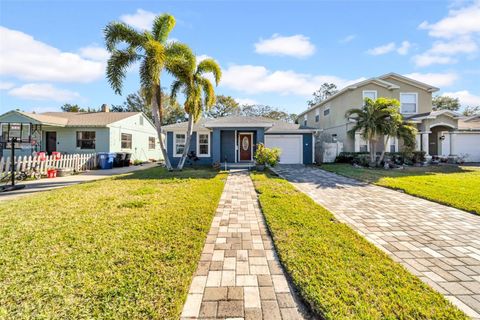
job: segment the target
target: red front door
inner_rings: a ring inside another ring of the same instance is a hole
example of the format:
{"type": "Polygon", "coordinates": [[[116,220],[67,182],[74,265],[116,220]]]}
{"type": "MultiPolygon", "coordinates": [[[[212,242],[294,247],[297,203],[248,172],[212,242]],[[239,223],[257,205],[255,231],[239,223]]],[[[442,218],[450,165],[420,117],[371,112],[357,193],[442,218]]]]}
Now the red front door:
{"type": "Polygon", "coordinates": [[[239,141],[240,157],[240,161],[251,161],[252,159],[252,135],[250,134],[239,134],[239,141]]]}

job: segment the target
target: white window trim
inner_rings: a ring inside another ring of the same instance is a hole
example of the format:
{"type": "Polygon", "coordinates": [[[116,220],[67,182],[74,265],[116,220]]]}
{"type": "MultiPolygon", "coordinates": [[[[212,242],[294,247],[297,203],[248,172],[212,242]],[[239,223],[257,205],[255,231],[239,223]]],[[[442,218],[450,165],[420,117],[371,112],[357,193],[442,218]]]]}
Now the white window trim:
{"type": "Polygon", "coordinates": [[[308,114],[305,114],[304,116],[303,125],[306,126],[307,126],[308,120],[308,114]]]}
{"type": "Polygon", "coordinates": [[[403,114],[417,114],[418,112],[418,93],[416,92],[400,92],[400,96],[399,94],[400,100],[400,113],[403,114]],[[416,104],[415,108],[415,112],[403,112],[402,107],[402,95],[415,95],[415,104],[416,104]]]}
{"type": "Polygon", "coordinates": [[[315,122],[317,122],[321,121],[320,120],[320,110],[317,108],[315,111],[315,122]],[[318,121],[317,121],[317,117],[318,117],[318,121]]]}
{"type": "Polygon", "coordinates": [[[377,90],[363,90],[362,93],[362,98],[363,98],[362,100],[364,101],[366,97],[365,96],[366,93],[371,93],[373,92],[375,96],[375,101],[378,97],[377,94],[377,90]]]}
{"type": "Polygon", "coordinates": [[[177,154],[176,151],[177,150],[176,147],[176,138],[177,140],[176,135],[179,134],[183,134],[185,137],[185,144],[186,142],[186,133],[177,132],[173,132],[173,149],[172,151],[173,157],[180,157],[183,155],[181,154],[177,154]]]}
{"type": "Polygon", "coordinates": [[[211,141],[210,133],[208,132],[196,132],[196,148],[197,152],[196,153],[197,157],[210,157],[211,141]],[[208,154],[200,154],[199,149],[200,151],[200,145],[199,138],[201,134],[209,136],[208,137],[208,154]]]}

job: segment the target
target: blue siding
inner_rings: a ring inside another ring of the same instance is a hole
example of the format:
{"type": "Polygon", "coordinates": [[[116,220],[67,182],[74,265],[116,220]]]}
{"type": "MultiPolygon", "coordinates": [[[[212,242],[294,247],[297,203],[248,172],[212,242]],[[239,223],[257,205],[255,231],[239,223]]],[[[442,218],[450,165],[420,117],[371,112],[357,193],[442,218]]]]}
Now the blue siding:
{"type": "MultiPolygon", "coordinates": [[[[173,144],[173,132],[167,132],[167,154],[172,165],[173,166],[177,166],[179,161],[180,161],[180,157],[174,157],[173,154],[174,147],[173,144]]],[[[194,162],[194,165],[208,165],[212,164],[212,156],[209,157],[199,157],[199,160],[194,162]]],[[[193,150],[197,154],[196,146],[197,148],[197,141],[196,132],[193,132],[190,144],[189,152],[193,150]]],[[[189,162],[188,157],[185,163],[185,166],[190,166],[189,162]]],[[[212,155],[212,142],[210,145],[210,154],[212,155]]],[[[210,136],[210,140],[212,141],[212,136],[210,136]]]]}
{"type": "Polygon", "coordinates": [[[220,158],[222,162],[235,162],[235,132],[233,131],[222,131],[221,134],[221,158],[220,158]]]}

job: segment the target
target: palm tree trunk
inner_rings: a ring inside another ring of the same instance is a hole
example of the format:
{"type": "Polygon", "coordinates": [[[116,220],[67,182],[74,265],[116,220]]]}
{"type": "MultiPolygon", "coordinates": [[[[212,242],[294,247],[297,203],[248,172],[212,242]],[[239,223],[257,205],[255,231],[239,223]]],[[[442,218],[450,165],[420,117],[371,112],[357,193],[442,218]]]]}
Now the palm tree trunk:
{"type": "Polygon", "coordinates": [[[370,151],[370,161],[371,163],[375,163],[375,157],[376,159],[375,154],[374,141],[373,139],[369,139],[370,151]]]}
{"type": "Polygon", "coordinates": [[[186,137],[184,150],[182,154],[182,156],[178,164],[177,169],[178,170],[182,170],[188,154],[192,135],[193,131],[193,123],[194,123],[192,114],[191,116],[190,114],[189,117],[187,131],[186,137]]]}
{"type": "Polygon", "coordinates": [[[380,157],[377,163],[378,167],[380,165],[384,158],[385,152],[387,151],[385,151],[387,146],[387,142],[389,138],[389,136],[387,135],[383,137],[383,149],[381,153],[380,157]]]}
{"type": "Polygon", "coordinates": [[[173,170],[166,150],[162,132],[162,114],[161,110],[162,108],[162,104],[161,89],[160,84],[154,86],[154,95],[152,101],[152,112],[156,129],[160,144],[161,151],[165,162],[166,167],[169,171],[173,170]]]}

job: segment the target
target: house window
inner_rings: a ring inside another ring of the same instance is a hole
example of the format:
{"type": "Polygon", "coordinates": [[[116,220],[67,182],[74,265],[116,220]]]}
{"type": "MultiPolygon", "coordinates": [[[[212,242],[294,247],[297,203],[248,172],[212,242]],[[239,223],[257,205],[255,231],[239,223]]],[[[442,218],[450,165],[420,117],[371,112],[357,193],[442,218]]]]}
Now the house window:
{"type": "Polygon", "coordinates": [[[366,144],[362,144],[364,145],[360,145],[359,152],[368,152],[368,145],[366,144]]]}
{"type": "Polygon", "coordinates": [[[373,90],[364,90],[363,93],[363,100],[364,102],[366,98],[368,98],[375,101],[377,98],[377,91],[373,90]]]}
{"type": "Polygon", "coordinates": [[[417,113],[417,109],[418,99],[417,93],[400,93],[401,113],[409,114],[412,113],[417,113]]]}
{"type": "Polygon", "coordinates": [[[174,155],[176,156],[180,156],[182,155],[185,148],[185,134],[174,134],[174,155]]]}
{"type": "Polygon", "coordinates": [[[139,124],[143,126],[144,124],[144,120],[142,115],[140,115],[139,120],[139,124]]]}
{"type": "Polygon", "coordinates": [[[393,152],[397,152],[397,142],[395,137],[393,137],[389,139],[390,141],[390,152],[395,153],[393,152]]]}
{"type": "Polygon", "coordinates": [[[324,116],[328,116],[330,113],[330,108],[328,107],[326,108],[325,108],[323,112],[324,116]]]}
{"type": "Polygon", "coordinates": [[[319,122],[320,114],[319,110],[317,108],[315,115],[315,122],[319,122]]]}
{"type": "Polygon", "coordinates": [[[203,134],[202,132],[202,134],[198,134],[197,149],[198,156],[209,156],[210,154],[209,149],[209,140],[210,135],[207,133],[203,134]]]}
{"type": "Polygon", "coordinates": [[[124,149],[131,149],[132,147],[132,135],[130,134],[122,133],[121,136],[121,148],[124,149]]]}
{"type": "Polygon", "coordinates": [[[303,125],[306,126],[307,126],[308,115],[306,114],[305,113],[304,118],[303,125]]]}
{"type": "Polygon", "coordinates": [[[155,137],[149,137],[149,149],[151,150],[156,149],[156,141],[155,137]]]}
{"type": "Polygon", "coordinates": [[[95,131],[79,131],[76,133],[77,143],[77,148],[82,149],[95,149],[95,143],[96,135],[95,131]]]}

